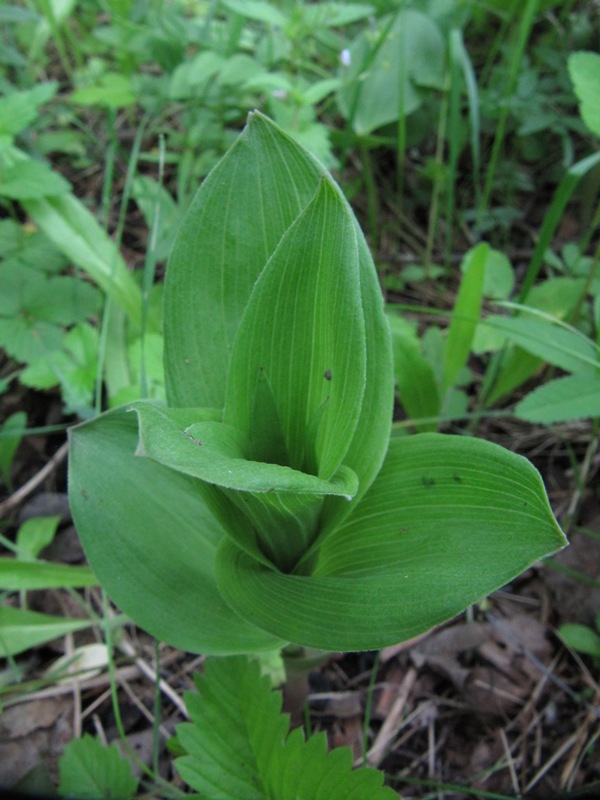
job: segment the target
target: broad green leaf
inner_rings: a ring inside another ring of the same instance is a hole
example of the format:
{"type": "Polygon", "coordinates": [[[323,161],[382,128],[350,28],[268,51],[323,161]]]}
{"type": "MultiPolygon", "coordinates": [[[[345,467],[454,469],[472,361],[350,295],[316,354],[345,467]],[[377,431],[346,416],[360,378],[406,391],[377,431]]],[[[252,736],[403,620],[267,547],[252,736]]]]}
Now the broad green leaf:
{"type": "Polygon", "coordinates": [[[217,554],[217,582],[224,597],[233,608],[274,635],[281,634],[300,644],[333,650],[370,650],[407,639],[448,619],[512,579],[531,564],[567,544],[552,515],[539,474],[526,460],[486,441],[430,433],[391,440],[387,458],[378,477],[352,515],[320,547],[319,558],[312,575],[281,574],[258,564],[231,542],[223,540],[217,554]]]}
{"type": "Polygon", "coordinates": [[[482,320],[482,324],[502,333],[513,343],[535,356],[566,371],[578,374],[594,375],[600,366],[598,349],[593,342],[579,332],[562,327],[547,319],[526,317],[506,317],[498,315],[491,315],[482,320]]]}
{"type": "Polygon", "coordinates": [[[198,481],[147,459],[134,456],[138,439],[136,415],[122,410],[115,410],[70,431],[69,494],[74,520],[90,565],[99,580],[120,608],[154,636],[184,650],[207,653],[248,652],[276,647],[279,641],[246,623],[228,609],[216,588],[214,574],[215,549],[224,534],[198,491],[198,481]]]}
{"type": "Polygon", "coordinates": [[[580,110],[582,118],[589,130],[597,136],[600,136],[600,55],[593,52],[577,52],[571,54],[568,59],[568,68],[570,77],[580,104],[580,110]]]}
{"type": "Polygon", "coordinates": [[[133,776],[130,762],[121,756],[116,744],[104,745],[87,733],[81,738],[70,741],[66,746],[59,762],[60,780],[58,791],[63,798],[74,797],[84,800],[128,800],[136,794],[139,780],[133,776]]]}
{"type": "Polygon", "coordinates": [[[338,98],[342,112],[358,135],[366,135],[388,123],[393,122],[411,113],[421,105],[422,97],[418,88],[423,87],[442,89],[444,85],[445,45],[440,29],[426,14],[412,9],[402,10],[393,17],[385,17],[379,21],[377,30],[365,30],[349,47],[351,62],[347,69],[345,85],[338,98]]]}
{"type": "Polygon", "coordinates": [[[0,558],[0,590],[17,591],[54,588],[80,587],[97,585],[98,582],[92,571],[87,568],[40,561],[26,561],[10,558],[0,558]]]}
{"type": "Polygon", "coordinates": [[[224,420],[242,431],[251,442],[256,420],[269,418],[270,411],[277,416],[291,467],[329,479],[340,467],[356,428],[361,409],[366,371],[365,328],[360,293],[359,260],[354,224],[348,208],[328,180],[324,179],[317,194],[306,210],[288,230],[258,281],[249,301],[233,347],[227,386],[224,420]],[[271,409],[256,388],[264,380],[270,388],[274,405],[271,409]]]}
{"type": "Polygon", "coordinates": [[[586,418],[600,418],[600,374],[596,375],[575,375],[559,378],[536,388],[517,404],[514,412],[517,417],[533,422],[548,424],[571,421],[586,418]]]}
{"type": "Polygon", "coordinates": [[[317,734],[306,741],[300,728],[288,734],[289,718],[281,713],[282,700],[280,691],[272,691],[268,677],[261,676],[258,662],[240,657],[207,661],[204,674],[195,678],[199,694],[186,693],[185,700],[191,722],[177,725],[177,740],[187,754],[175,760],[176,767],[182,778],[194,789],[212,800],[344,800],[364,798],[383,800],[396,797],[395,792],[382,786],[383,774],[371,769],[352,770],[353,757],[349,748],[339,748],[328,754],[325,734],[317,734]]]}
{"type": "Polygon", "coordinates": [[[36,612],[20,610],[16,608],[0,606],[0,656],[4,657],[13,656],[71,632],[78,631],[90,626],[90,620],[65,618],[47,615],[36,612]]]}
{"type": "Polygon", "coordinates": [[[322,171],[314,159],[276,126],[260,114],[254,113],[240,137],[203,183],[184,219],[169,260],[165,286],[165,357],[167,398],[169,405],[184,407],[223,407],[230,354],[239,324],[256,280],[288,227],[313,198],[322,171]]]}
{"type": "Polygon", "coordinates": [[[570,647],[578,652],[593,656],[597,658],[600,657],[600,637],[598,633],[589,627],[580,624],[572,623],[568,623],[560,626],[557,631],[561,639],[570,647]]]}
{"type": "Polygon", "coordinates": [[[452,317],[444,352],[444,371],[442,387],[444,392],[453,386],[459,373],[467,363],[481,310],[487,259],[489,254],[489,244],[481,243],[468,253],[465,257],[461,284],[455,303],[452,317]]]}
{"type": "Polygon", "coordinates": [[[17,553],[20,559],[27,561],[31,561],[35,560],[41,551],[53,541],[61,518],[59,514],[54,516],[40,517],[35,517],[27,520],[21,524],[17,532],[16,541],[17,553]]]}

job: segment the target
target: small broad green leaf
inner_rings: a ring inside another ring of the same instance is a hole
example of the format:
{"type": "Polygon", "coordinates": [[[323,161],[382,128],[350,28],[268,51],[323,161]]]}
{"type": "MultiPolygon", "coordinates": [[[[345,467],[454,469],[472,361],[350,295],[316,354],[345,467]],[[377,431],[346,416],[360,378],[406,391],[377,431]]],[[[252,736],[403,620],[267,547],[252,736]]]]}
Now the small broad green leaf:
{"type": "Polygon", "coordinates": [[[284,28],[288,21],[285,15],[271,3],[260,0],[222,0],[222,4],[230,10],[247,18],[266,23],[280,28],[284,28]]]}
{"type": "MultiPolygon", "coordinates": [[[[483,295],[487,298],[499,300],[505,300],[510,297],[514,287],[515,281],[515,277],[513,268],[506,254],[498,250],[489,247],[485,261],[485,274],[483,290],[483,295]]],[[[467,267],[470,261],[464,260],[461,268],[467,267]]]]}
{"type": "Polygon", "coordinates": [[[598,658],[600,655],[600,636],[597,632],[586,626],[574,623],[567,623],[560,626],[557,631],[561,639],[570,647],[578,652],[598,658]]]}
{"type": "Polygon", "coordinates": [[[281,641],[245,622],[227,607],[216,587],[214,572],[215,550],[224,533],[198,491],[198,481],[167,468],[149,459],[134,456],[139,436],[136,416],[120,408],[70,430],[69,494],[74,520],[88,560],[95,574],[119,607],[152,635],[181,649],[193,652],[218,653],[250,652],[277,647],[281,641]]]}
{"type": "Polygon", "coordinates": [[[310,575],[282,574],[257,563],[228,540],[221,541],[217,556],[217,580],[221,592],[232,608],[275,635],[284,633],[295,643],[331,650],[370,650],[408,639],[448,619],[501,586],[535,562],[567,544],[552,515],[539,474],[528,461],[487,441],[429,433],[391,440],[387,458],[377,478],[352,515],[321,544],[317,563],[310,575]]]}
{"type": "Polygon", "coordinates": [[[600,418],[600,374],[595,375],[576,375],[559,378],[536,388],[517,404],[514,412],[517,417],[533,422],[544,424],[572,421],[585,418],[600,418]]]}
{"type": "Polygon", "coordinates": [[[133,92],[130,77],[117,73],[107,72],[100,76],[94,85],[80,88],[73,92],[70,98],[72,102],[84,105],[98,105],[114,109],[129,106],[136,102],[136,98],[133,92]]]}
{"type": "Polygon", "coordinates": [[[445,392],[453,386],[459,373],[467,363],[480,314],[482,302],[487,259],[489,254],[489,245],[485,243],[480,243],[464,257],[463,276],[458,294],[455,303],[444,354],[444,370],[442,387],[445,392]]]}
{"type": "Polygon", "coordinates": [[[397,797],[393,791],[382,786],[383,774],[371,769],[352,770],[352,754],[348,748],[337,749],[328,754],[325,734],[318,734],[305,741],[302,731],[298,729],[289,734],[289,718],[281,713],[282,700],[280,691],[271,691],[269,678],[261,675],[258,663],[243,657],[207,660],[204,674],[195,678],[199,694],[187,693],[185,699],[191,722],[177,725],[177,739],[186,754],[176,760],[175,765],[182,778],[203,796],[216,800],[345,800],[359,797],[380,800],[397,797]]]}
{"type": "Polygon", "coordinates": [[[30,611],[21,610],[16,608],[0,606],[0,655],[4,657],[13,656],[67,634],[89,627],[90,621],[86,619],[75,619],[52,616],[30,611]]]}
{"type": "Polygon", "coordinates": [[[39,517],[31,518],[20,525],[16,538],[16,544],[17,552],[20,558],[25,561],[31,561],[37,558],[42,549],[48,546],[54,539],[61,518],[58,514],[57,516],[39,517]]]}
{"type": "Polygon", "coordinates": [[[358,135],[365,135],[416,110],[422,103],[421,87],[442,89],[444,85],[445,55],[444,40],[438,25],[423,12],[405,8],[391,17],[385,17],[378,21],[377,31],[369,29],[359,35],[349,48],[350,62],[345,75],[345,85],[338,97],[341,110],[358,135]]]}
{"type": "Polygon", "coordinates": [[[582,119],[592,133],[600,137],[600,55],[593,52],[577,52],[571,54],[568,59],[568,66],[569,74],[579,101],[582,119]]]}
{"type": "Polygon", "coordinates": [[[59,762],[60,780],[58,791],[62,798],[76,798],[80,800],[128,800],[136,794],[139,780],[133,776],[130,763],[121,756],[116,744],[105,746],[87,733],[80,739],[75,739],[68,743],[59,762]]]}
{"type": "Polygon", "coordinates": [[[26,561],[10,558],[0,558],[0,590],[17,591],[44,589],[92,586],[98,583],[92,571],[87,568],[39,561],[26,561]]]}

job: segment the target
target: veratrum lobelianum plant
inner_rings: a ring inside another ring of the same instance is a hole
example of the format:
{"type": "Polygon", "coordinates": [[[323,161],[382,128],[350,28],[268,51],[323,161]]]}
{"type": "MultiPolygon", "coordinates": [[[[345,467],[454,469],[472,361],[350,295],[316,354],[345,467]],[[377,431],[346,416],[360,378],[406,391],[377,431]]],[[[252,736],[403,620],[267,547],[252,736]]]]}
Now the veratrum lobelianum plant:
{"type": "Polygon", "coordinates": [[[187,651],[230,654],[274,648],[288,642],[330,650],[372,650],[414,636],[460,612],[567,542],[553,518],[539,474],[527,460],[483,440],[431,433],[392,438],[393,370],[390,339],[376,273],[358,222],[334,181],[308,152],[263,115],[252,112],[246,129],[203,183],[182,224],[169,262],[165,290],[165,361],[167,406],[145,400],[105,414],[71,430],[70,496],[75,522],[92,569],[115,602],[138,624],[158,638],[187,651]]]}

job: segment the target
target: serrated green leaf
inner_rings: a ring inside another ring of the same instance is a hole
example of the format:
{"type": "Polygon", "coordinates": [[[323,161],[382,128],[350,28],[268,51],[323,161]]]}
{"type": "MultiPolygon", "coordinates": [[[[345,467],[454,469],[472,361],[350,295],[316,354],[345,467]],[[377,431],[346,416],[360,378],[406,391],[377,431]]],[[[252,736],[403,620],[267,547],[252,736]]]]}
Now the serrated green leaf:
{"type": "Polygon", "coordinates": [[[217,580],[221,592],[232,608],[275,635],[285,630],[290,641],[330,650],[375,649],[412,637],[453,616],[510,580],[532,563],[567,544],[552,515],[539,474],[526,460],[486,441],[430,433],[391,440],[387,458],[377,478],[350,518],[320,546],[318,561],[311,575],[283,575],[260,565],[225,539],[217,552],[217,580]]]}
{"type": "Polygon", "coordinates": [[[131,323],[140,324],[142,306],[140,290],[113,242],[84,205],[69,193],[55,197],[23,201],[23,207],[60,251],[66,255],[76,266],[86,271],[99,286],[123,309],[131,323]]]}
{"type": "Polygon", "coordinates": [[[352,771],[352,754],[348,748],[340,748],[327,755],[327,742],[323,734],[311,737],[306,743],[299,728],[288,735],[289,722],[287,715],[281,715],[281,693],[271,690],[269,679],[261,676],[258,664],[245,658],[207,660],[204,674],[195,678],[199,694],[186,693],[185,699],[191,722],[177,725],[177,740],[187,753],[175,761],[177,770],[190,786],[212,800],[340,800],[364,798],[379,800],[396,797],[396,793],[382,787],[383,774],[370,769],[352,771]]]}
{"type": "Polygon", "coordinates": [[[139,780],[132,775],[131,764],[121,756],[116,744],[104,745],[87,733],[80,739],[75,739],[68,743],[59,762],[60,780],[58,791],[63,798],[77,798],[77,800],[128,800],[136,794],[139,780]]]}
{"type": "Polygon", "coordinates": [[[600,375],[574,375],[556,379],[536,388],[517,404],[514,412],[517,417],[533,422],[544,424],[550,424],[588,418],[600,418],[600,375]]]}
{"type": "Polygon", "coordinates": [[[69,633],[84,629],[92,623],[86,619],[76,619],[57,617],[10,607],[0,607],[0,654],[4,657],[15,655],[69,633]]]}
{"type": "Polygon", "coordinates": [[[212,653],[250,652],[277,647],[281,641],[255,628],[229,610],[217,589],[214,576],[214,553],[224,533],[199,493],[197,480],[168,469],[148,459],[135,457],[138,435],[136,416],[119,408],[70,431],[69,494],[74,520],[91,568],[118,606],[158,639],[186,651],[212,653]]]}
{"type": "Polygon", "coordinates": [[[45,164],[32,160],[25,160],[9,166],[5,166],[0,169],[0,195],[11,199],[20,201],[44,198],[67,193],[70,189],[69,182],[45,164]]]}
{"type": "Polygon", "coordinates": [[[54,81],[40,84],[31,89],[15,92],[0,98],[0,136],[5,135],[14,136],[30,125],[36,119],[39,106],[49,101],[54,95],[58,88],[58,83],[54,81]]]}

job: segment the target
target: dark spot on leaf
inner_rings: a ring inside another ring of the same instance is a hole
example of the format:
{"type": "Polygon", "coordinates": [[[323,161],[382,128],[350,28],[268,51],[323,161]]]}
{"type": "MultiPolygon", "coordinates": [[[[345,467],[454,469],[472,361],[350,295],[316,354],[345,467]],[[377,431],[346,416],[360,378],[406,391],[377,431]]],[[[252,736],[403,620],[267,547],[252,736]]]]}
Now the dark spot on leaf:
{"type": "Polygon", "coordinates": [[[81,490],[81,494],[83,498],[83,499],[87,501],[89,498],[89,497],[85,488],[82,488],[81,490]]]}
{"type": "Polygon", "coordinates": [[[202,446],[202,442],[198,439],[194,438],[191,434],[184,430],[183,432],[185,436],[198,446],[202,446]]]}
{"type": "Polygon", "coordinates": [[[332,376],[331,372],[329,369],[324,372],[324,378],[329,381],[331,380],[332,376]]]}
{"type": "Polygon", "coordinates": [[[430,477],[424,476],[420,479],[424,487],[429,488],[433,487],[435,484],[435,479],[430,477]]]}
{"type": "Polygon", "coordinates": [[[459,474],[454,474],[453,476],[453,480],[457,483],[462,483],[462,479],[459,474]]]}
{"type": "Polygon", "coordinates": [[[409,532],[409,528],[407,527],[401,527],[400,529],[400,533],[407,533],[409,532]]]}

